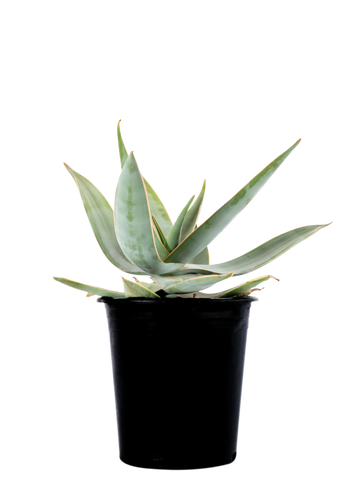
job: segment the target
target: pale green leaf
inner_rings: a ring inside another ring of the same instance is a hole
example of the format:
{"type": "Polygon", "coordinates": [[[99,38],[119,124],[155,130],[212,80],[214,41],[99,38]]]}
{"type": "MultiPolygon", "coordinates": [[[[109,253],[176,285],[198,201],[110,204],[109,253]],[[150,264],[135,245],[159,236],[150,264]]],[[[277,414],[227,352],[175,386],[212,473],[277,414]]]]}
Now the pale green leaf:
{"type": "Polygon", "coordinates": [[[78,278],[69,277],[69,275],[63,275],[60,273],[56,273],[50,276],[51,282],[67,288],[77,293],[80,293],[91,298],[98,297],[126,298],[125,294],[115,287],[107,287],[106,285],[102,285],[85,281],[78,278]]]}
{"type": "Polygon", "coordinates": [[[176,262],[187,263],[206,247],[212,243],[236,218],[248,209],[253,202],[291,157],[300,147],[304,143],[304,139],[301,134],[293,140],[282,152],[278,152],[271,160],[268,160],[227,198],[225,203],[211,211],[204,219],[201,225],[184,239],[170,254],[165,262],[176,262]]]}
{"type": "Polygon", "coordinates": [[[263,244],[243,255],[230,261],[211,265],[205,265],[186,264],[182,271],[174,272],[174,275],[181,275],[190,273],[195,274],[197,273],[202,274],[219,273],[217,274],[233,271],[235,276],[247,273],[257,269],[272,261],[299,243],[330,224],[323,225],[315,225],[307,226],[295,229],[280,235],[263,244]]]}
{"type": "Polygon", "coordinates": [[[265,284],[270,282],[277,283],[281,283],[281,280],[278,275],[270,272],[264,272],[259,274],[247,277],[245,281],[240,281],[227,287],[224,287],[218,290],[205,292],[200,292],[172,294],[167,295],[166,297],[194,298],[230,298],[245,297],[257,293],[265,292],[267,287],[265,284]]]}
{"type": "MultiPolygon", "coordinates": [[[[149,183],[144,179],[146,189],[148,197],[151,213],[156,216],[160,226],[166,237],[170,231],[172,227],[172,223],[168,214],[163,204],[158,196],[149,183]]],[[[121,135],[120,128],[120,121],[119,121],[117,130],[119,149],[121,163],[121,167],[124,168],[125,163],[128,157],[128,153],[127,152],[121,135]]]]}
{"type": "Polygon", "coordinates": [[[191,192],[190,194],[183,203],[178,211],[175,216],[175,221],[169,234],[166,238],[167,245],[169,246],[170,252],[174,250],[179,244],[181,226],[186,214],[191,206],[197,192],[191,192]]]}
{"type": "Polygon", "coordinates": [[[205,174],[202,178],[199,190],[195,196],[190,207],[186,213],[182,222],[180,231],[179,242],[180,243],[192,232],[199,226],[197,224],[200,220],[206,204],[206,201],[209,188],[209,179],[205,174]]]}
{"type": "Polygon", "coordinates": [[[172,276],[163,277],[157,276],[153,276],[152,279],[159,284],[160,287],[165,291],[169,293],[188,293],[197,292],[205,289],[210,287],[215,284],[232,276],[232,272],[224,275],[207,275],[203,276],[195,275],[190,275],[182,276],[177,278],[172,276]]]}
{"type": "Polygon", "coordinates": [[[62,160],[60,163],[63,170],[68,174],[82,209],[83,215],[91,235],[93,242],[107,260],[111,264],[122,271],[138,275],[145,272],[134,265],[133,265],[125,255],[118,242],[115,235],[114,216],[113,210],[107,195],[95,181],[83,172],[79,171],[66,160],[62,160]]]}
{"type": "Polygon", "coordinates": [[[164,263],[159,256],[155,246],[154,230],[152,224],[152,219],[144,183],[132,152],[128,158],[121,173],[116,192],[115,201],[115,229],[118,241],[126,257],[135,265],[148,274],[167,274],[176,270],[182,270],[183,264],[164,263]]]}
{"type": "Polygon", "coordinates": [[[124,287],[124,291],[127,297],[131,297],[152,298],[160,298],[158,295],[149,288],[148,289],[144,282],[138,282],[124,276],[122,278],[124,287]]]}

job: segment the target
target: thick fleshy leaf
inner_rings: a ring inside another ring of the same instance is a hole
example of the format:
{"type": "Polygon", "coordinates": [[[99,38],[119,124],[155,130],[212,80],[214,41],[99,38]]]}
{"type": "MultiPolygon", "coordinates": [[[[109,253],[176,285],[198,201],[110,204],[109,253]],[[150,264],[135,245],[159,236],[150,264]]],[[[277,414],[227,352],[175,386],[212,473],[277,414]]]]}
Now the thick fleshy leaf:
{"type": "Polygon", "coordinates": [[[202,251],[197,255],[197,256],[190,260],[189,264],[196,264],[209,265],[210,260],[209,259],[209,252],[207,247],[202,251]]]}
{"type": "Polygon", "coordinates": [[[72,169],[66,164],[64,164],[67,169],[72,176],[77,185],[89,220],[96,238],[103,252],[110,262],[120,269],[127,273],[142,274],[143,272],[139,268],[134,266],[126,257],[118,243],[115,233],[113,210],[105,198],[90,181],[72,169]]]}
{"type": "Polygon", "coordinates": [[[126,296],[124,293],[105,289],[100,288],[80,283],[64,278],[56,277],[52,277],[57,281],[73,288],[87,292],[92,295],[96,295],[109,297],[116,298],[125,298],[126,296]]]}
{"type": "Polygon", "coordinates": [[[152,215],[153,222],[154,228],[154,236],[156,249],[162,261],[166,259],[168,255],[170,250],[167,250],[168,246],[166,240],[166,239],[154,215],[152,215]]]}
{"type": "Polygon", "coordinates": [[[158,234],[160,240],[164,247],[165,247],[166,243],[166,238],[155,216],[153,215],[152,214],[153,223],[155,227],[158,234]]]}
{"type": "Polygon", "coordinates": [[[161,277],[157,276],[153,276],[152,279],[159,284],[160,287],[165,291],[169,293],[188,293],[197,292],[205,289],[210,287],[215,284],[232,276],[232,272],[224,275],[207,275],[203,276],[195,275],[188,275],[179,277],[169,276],[161,277]]]}
{"type": "Polygon", "coordinates": [[[124,129],[123,125],[124,117],[117,117],[114,124],[114,130],[115,144],[116,154],[118,165],[118,169],[120,172],[121,167],[124,167],[127,158],[129,154],[130,149],[125,138],[124,129]]]}
{"type": "Polygon", "coordinates": [[[166,238],[167,245],[168,245],[171,253],[179,244],[181,226],[186,214],[191,206],[197,192],[191,192],[190,194],[183,203],[178,211],[175,216],[175,221],[169,234],[166,238]]]}
{"type": "Polygon", "coordinates": [[[206,205],[206,201],[209,188],[209,179],[205,174],[202,178],[199,190],[197,194],[196,194],[190,207],[186,213],[182,222],[180,231],[179,242],[180,243],[192,232],[197,228],[206,205]]]}
{"type": "MultiPolygon", "coordinates": [[[[170,245],[168,249],[169,252],[193,231],[197,228],[202,216],[206,203],[207,195],[209,188],[209,179],[205,174],[202,178],[198,192],[192,192],[182,206],[175,218],[175,223],[168,237],[172,239],[170,244],[174,246],[169,251],[170,245]]],[[[191,263],[209,265],[211,261],[211,249],[206,246],[203,250],[190,260],[191,263]]]]}
{"type": "Polygon", "coordinates": [[[190,273],[195,274],[195,273],[204,274],[216,273],[220,274],[230,271],[234,272],[234,276],[245,274],[261,267],[275,259],[297,244],[314,234],[330,224],[316,225],[306,226],[292,230],[276,237],[245,254],[237,258],[230,261],[218,264],[208,265],[204,265],[186,264],[184,270],[178,272],[174,272],[174,275],[181,275],[190,273]]]}
{"type": "Polygon", "coordinates": [[[259,277],[244,283],[240,285],[218,293],[210,294],[199,294],[199,298],[229,298],[233,297],[246,296],[250,293],[253,288],[262,283],[266,281],[270,278],[277,280],[279,280],[270,275],[259,277]]]}
{"type": "Polygon", "coordinates": [[[143,177],[150,208],[151,213],[156,216],[158,222],[164,235],[167,236],[171,230],[173,226],[170,215],[166,207],[162,202],[160,198],[162,196],[159,190],[151,179],[143,172],[143,177]]]}
{"type": "Polygon", "coordinates": [[[238,214],[243,210],[282,163],[299,143],[299,139],[295,144],[272,162],[257,175],[243,188],[192,233],[182,241],[178,247],[172,251],[166,261],[169,262],[176,262],[187,263],[213,241],[234,218],[238,214]]]}
{"type": "Polygon", "coordinates": [[[161,289],[160,285],[157,284],[153,279],[149,277],[144,279],[145,278],[137,277],[138,276],[132,277],[127,277],[127,276],[120,273],[118,276],[119,276],[120,284],[120,288],[124,288],[124,280],[123,282],[124,277],[126,277],[133,282],[134,282],[138,283],[152,292],[156,292],[161,289]]]}
{"type": "Polygon", "coordinates": [[[121,248],[126,256],[133,263],[146,273],[165,275],[169,273],[183,268],[182,264],[163,263],[160,258],[155,246],[154,232],[150,210],[144,182],[132,152],[126,161],[119,180],[116,192],[115,201],[115,229],[117,238],[121,248]]]}
{"type": "Polygon", "coordinates": [[[152,298],[161,298],[157,294],[145,286],[145,283],[131,280],[131,279],[124,276],[122,277],[124,288],[124,292],[127,297],[131,297],[152,298]]]}
{"type": "MultiPolygon", "coordinates": [[[[222,264],[208,264],[210,265],[202,264],[193,264],[187,263],[189,264],[185,264],[185,268],[182,270],[171,272],[168,276],[182,276],[190,274],[199,275],[207,275],[224,273],[223,270],[225,271],[225,268],[222,268],[222,264]]],[[[234,276],[240,275],[238,273],[234,273],[234,276]]],[[[243,272],[246,273],[248,272],[243,272]]]]}
{"type": "MultiPolygon", "coordinates": [[[[162,202],[149,183],[144,179],[145,185],[147,192],[151,213],[156,216],[160,226],[166,237],[170,231],[172,227],[172,223],[168,214],[162,202]]],[[[119,121],[117,130],[119,149],[121,163],[121,167],[124,168],[128,155],[121,135],[120,128],[120,121],[119,121]]]]}
{"type": "Polygon", "coordinates": [[[245,280],[224,288],[215,293],[213,298],[246,297],[252,293],[257,292],[265,292],[268,287],[264,285],[270,282],[277,283],[281,283],[280,277],[275,273],[267,272],[263,272],[245,279],[245,280]]]}

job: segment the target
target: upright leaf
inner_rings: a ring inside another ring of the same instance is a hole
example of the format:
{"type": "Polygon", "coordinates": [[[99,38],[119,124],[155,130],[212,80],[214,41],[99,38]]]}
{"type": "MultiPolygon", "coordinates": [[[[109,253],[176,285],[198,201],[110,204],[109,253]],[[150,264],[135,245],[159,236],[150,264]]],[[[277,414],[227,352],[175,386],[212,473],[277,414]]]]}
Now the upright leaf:
{"type": "MultiPolygon", "coordinates": [[[[167,236],[173,225],[172,218],[168,209],[165,205],[166,201],[160,191],[148,175],[142,169],[141,173],[144,179],[147,194],[151,213],[155,215],[165,236],[167,236]]],[[[114,131],[116,154],[118,161],[118,167],[119,171],[124,167],[130,150],[125,139],[123,123],[124,121],[124,117],[118,117],[115,122],[114,127],[114,131]]],[[[156,158],[158,152],[154,151],[154,157],[156,158]]],[[[136,153],[136,148],[132,150],[136,153]]]]}
{"type": "Polygon", "coordinates": [[[205,180],[199,195],[194,204],[188,211],[183,222],[182,229],[181,227],[180,241],[182,241],[194,230],[200,211],[202,205],[205,192],[206,184],[206,180],[205,180]]]}
{"type": "Polygon", "coordinates": [[[166,241],[167,245],[171,252],[178,244],[180,239],[180,233],[183,223],[185,216],[186,215],[191,204],[194,198],[194,195],[185,206],[181,212],[170,232],[166,239],[166,241]]]}
{"type": "Polygon", "coordinates": [[[166,264],[162,262],[155,247],[154,230],[152,226],[152,219],[144,183],[133,154],[131,153],[128,158],[121,173],[115,196],[115,230],[120,245],[127,258],[145,272],[149,274],[167,274],[175,270],[183,269],[183,265],[170,263],[166,264]]]}

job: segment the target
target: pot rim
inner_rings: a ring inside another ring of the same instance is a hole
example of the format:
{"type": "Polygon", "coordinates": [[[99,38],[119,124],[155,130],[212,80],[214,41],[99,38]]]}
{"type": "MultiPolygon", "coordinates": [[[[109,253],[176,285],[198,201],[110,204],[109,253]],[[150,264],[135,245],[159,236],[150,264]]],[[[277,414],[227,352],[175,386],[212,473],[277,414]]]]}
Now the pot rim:
{"type": "Polygon", "coordinates": [[[181,297],[173,298],[147,298],[137,297],[117,298],[105,296],[103,297],[97,297],[93,299],[95,305],[109,304],[107,305],[121,304],[121,302],[130,303],[148,303],[153,305],[163,303],[171,303],[174,299],[178,300],[182,300],[182,303],[188,303],[207,304],[211,302],[218,302],[230,305],[230,304],[234,304],[251,302],[258,305],[262,300],[262,296],[255,294],[250,294],[245,297],[229,298],[185,298],[181,297]]]}

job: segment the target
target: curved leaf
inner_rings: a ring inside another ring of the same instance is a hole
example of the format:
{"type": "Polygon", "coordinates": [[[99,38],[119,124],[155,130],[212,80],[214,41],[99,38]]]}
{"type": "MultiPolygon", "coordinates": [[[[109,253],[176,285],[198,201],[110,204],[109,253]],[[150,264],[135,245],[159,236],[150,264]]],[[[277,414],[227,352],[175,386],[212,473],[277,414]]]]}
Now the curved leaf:
{"type": "Polygon", "coordinates": [[[215,298],[240,297],[245,297],[253,293],[258,292],[262,292],[266,291],[265,284],[270,282],[277,283],[281,283],[281,279],[279,277],[276,273],[267,272],[263,272],[256,275],[253,275],[240,283],[232,284],[230,287],[222,289],[215,293],[215,298]]]}
{"type": "Polygon", "coordinates": [[[259,277],[244,283],[236,287],[231,288],[222,292],[211,294],[199,294],[199,298],[227,298],[243,296],[247,296],[253,288],[262,283],[270,278],[280,281],[278,279],[270,275],[265,276],[259,277]]]}
{"type": "Polygon", "coordinates": [[[198,254],[215,239],[218,234],[231,222],[236,215],[242,211],[282,163],[299,143],[299,139],[295,144],[272,162],[257,175],[243,188],[192,233],[182,241],[178,247],[174,250],[170,254],[166,260],[168,262],[180,262],[185,263],[198,254]]]}
{"type": "Polygon", "coordinates": [[[136,283],[128,280],[124,278],[122,278],[124,285],[124,290],[127,297],[153,298],[160,298],[158,295],[149,289],[141,283],[136,283]]]}
{"type": "Polygon", "coordinates": [[[196,264],[209,265],[209,252],[207,247],[202,251],[197,255],[197,256],[190,260],[191,265],[192,264],[196,264]]]}
{"type": "Polygon", "coordinates": [[[52,277],[57,281],[73,288],[87,292],[92,295],[96,295],[109,297],[116,298],[126,298],[126,295],[124,293],[100,288],[72,281],[68,279],[64,278],[56,277],[52,277]]]}
{"type": "Polygon", "coordinates": [[[245,254],[237,258],[230,261],[218,264],[208,265],[204,265],[186,264],[184,270],[178,272],[174,272],[174,275],[181,275],[190,273],[195,274],[224,273],[230,271],[234,272],[234,276],[245,274],[261,267],[275,259],[297,244],[314,234],[330,224],[316,225],[306,226],[292,230],[276,237],[245,254]]]}
{"type": "Polygon", "coordinates": [[[121,134],[120,129],[120,121],[122,120],[119,120],[117,128],[117,132],[119,151],[121,163],[121,167],[123,168],[125,164],[128,154],[125,147],[121,134]]]}
{"type": "Polygon", "coordinates": [[[153,276],[152,279],[158,283],[161,288],[165,291],[169,293],[187,293],[198,292],[199,290],[203,290],[210,287],[215,284],[232,276],[233,274],[232,272],[224,275],[189,275],[178,277],[169,276],[161,277],[157,276],[153,276]]]}
{"type": "Polygon", "coordinates": [[[120,269],[128,273],[141,274],[145,273],[136,267],[127,259],[119,245],[115,233],[113,210],[105,198],[90,181],[72,169],[66,164],[64,164],[67,169],[77,184],[89,220],[96,238],[103,252],[110,262],[120,269]]]}
{"type": "MultiPolygon", "coordinates": [[[[223,264],[208,264],[210,265],[202,264],[190,264],[185,264],[185,265],[183,270],[175,271],[167,275],[172,276],[181,276],[190,274],[203,275],[220,274],[225,272],[225,268],[221,268],[223,264]]],[[[235,273],[234,273],[234,276],[240,275],[235,273]]],[[[243,272],[246,273],[248,272],[243,272]]]]}

